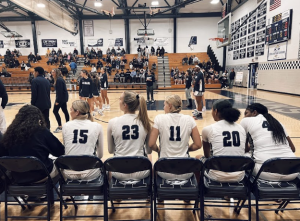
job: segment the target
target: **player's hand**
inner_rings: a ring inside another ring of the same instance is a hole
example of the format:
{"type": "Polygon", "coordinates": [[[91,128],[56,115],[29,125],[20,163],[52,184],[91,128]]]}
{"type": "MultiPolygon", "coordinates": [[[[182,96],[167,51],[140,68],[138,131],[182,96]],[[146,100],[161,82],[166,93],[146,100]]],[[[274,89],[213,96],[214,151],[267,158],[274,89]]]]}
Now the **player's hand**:
{"type": "Polygon", "coordinates": [[[60,104],[56,102],[55,105],[59,105],[60,104]]]}

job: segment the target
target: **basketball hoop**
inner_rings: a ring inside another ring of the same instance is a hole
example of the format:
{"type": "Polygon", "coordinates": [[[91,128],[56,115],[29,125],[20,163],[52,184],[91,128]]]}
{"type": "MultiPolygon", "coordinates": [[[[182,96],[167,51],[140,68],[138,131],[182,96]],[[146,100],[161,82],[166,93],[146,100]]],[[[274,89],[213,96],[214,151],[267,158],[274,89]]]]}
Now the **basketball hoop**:
{"type": "Polygon", "coordinates": [[[15,42],[15,35],[12,35],[10,38],[10,45],[13,46],[15,42]]]}
{"type": "Polygon", "coordinates": [[[225,38],[211,38],[208,40],[213,41],[217,42],[216,43],[216,47],[217,46],[221,44],[225,41],[225,38]]]}

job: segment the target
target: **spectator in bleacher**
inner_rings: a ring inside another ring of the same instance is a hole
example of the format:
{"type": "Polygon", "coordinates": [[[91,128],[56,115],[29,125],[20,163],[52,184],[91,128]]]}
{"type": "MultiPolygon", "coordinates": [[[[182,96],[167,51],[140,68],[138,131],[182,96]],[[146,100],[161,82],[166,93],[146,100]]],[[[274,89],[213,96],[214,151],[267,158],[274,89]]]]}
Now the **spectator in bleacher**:
{"type": "Polygon", "coordinates": [[[76,62],[72,61],[69,65],[71,69],[71,72],[72,70],[74,77],[76,74],[77,70],[77,66],[76,62]]]}
{"type": "Polygon", "coordinates": [[[59,61],[58,56],[56,54],[53,59],[53,63],[57,65],[59,61]]]}
{"type": "Polygon", "coordinates": [[[113,71],[116,67],[116,62],[114,58],[112,58],[111,61],[111,67],[113,71]]]}
{"type": "Polygon", "coordinates": [[[34,78],[34,76],[32,72],[31,71],[28,78],[28,82],[30,83],[31,86],[32,81],[34,78]]]}
{"type": "Polygon", "coordinates": [[[120,63],[120,68],[123,69],[125,68],[125,62],[122,60],[120,63]]]}
{"type": "Polygon", "coordinates": [[[140,70],[140,83],[145,83],[145,78],[146,76],[145,69],[142,68],[138,70],[140,70]]]}
{"type": "Polygon", "coordinates": [[[111,51],[109,47],[106,52],[106,55],[110,55],[111,53],[111,51]]]}
{"type": "Polygon", "coordinates": [[[107,74],[111,75],[111,66],[110,68],[109,63],[107,63],[105,67],[106,73],[109,73],[107,74]]]}
{"type": "Polygon", "coordinates": [[[164,47],[162,47],[159,53],[160,58],[161,57],[164,57],[165,51],[164,47]]]}
{"type": "Polygon", "coordinates": [[[210,60],[209,59],[206,63],[206,69],[210,69],[212,67],[213,69],[213,66],[210,60]]]}
{"type": "Polygon", "coordinates": [[[31,63],[30,65],[29,61],[27,61],[25,69],[26,71],[30,69],[28,68],[31,68],[31,63]]]}
{"type": "Polygon", "coordinates": [[[175,69],[175,73],[178,74],[179,74],[179,68],[177,66],[175,69]]]}
{"type": "Polygon", "coordinates": [[[135,83],[140,83],[141,82],[140,77],[140,70],[138,69],[133,69],[136,70],[136,74],[135,83]]]}
{"type": "Polygon", "coordinates": [[[11,56],[11,52],[8,48],[6,51],[6,55],[10,57],[11,56]]]}
{"type": "Polygon", "coordinates": [[[116,50],[116,54],[117,56],[121,56],[121,48],[119,46],[116,50]]]}
{"type": "Polygon", "coordinates": [[[68,54],[65,52],[62,56],[62,57],[66,62],[68,59],[68,54]]]}
{"type": "Polygon", "coordinates": [[[151,56],[154,56],[155,54],[155,49],[152,45],[151,50],[151,56]]]}
{"type": "Polygon", "coordinates": [[[156,63],[154,63],[156,62],[152,63],[151,69],[156,69],[156,63]]]}
{"type": "Polygon", "coordinates": [[[145,51],[145,55],[148,60],[150,52],[150,51],[148,47],[149,46],[146,46],[145,51]]]}
{"type": "Polygon", "coordinates": [[[130,83],[132,83],[132,79],[130,70],[128,68],[125,74],[125,83],[129,82],[128,81],[129,79],[130,83]]]}
{"type": "Polygon", "coordinates": [[[17,58],[15,58],[14,61],[14,67],[16,68],[20,66],[20,64],[17,58]]]}
{"type": "Polygon", "coordinates": [[[85,67],[86,66],[90,66],[90,60],[87,56],[84,62],[85,67]]]}
{"type": "Polygon", "coordinates": [[[144,67],[148,67],[149,61],[147,57],[144,57],[144,62],[143,60],[144,67]]]}
{"type": "Polygon", "coordinates": [[[99,57],[96,65],[97,71],[98,69],[103,67],[103,63],[101,61],[99,57]]]}
{"type": "Polygon", "coordinates": [[[60,68],[61,72],[63,76],[67,76],[68,74],[68,70],[65,65],[61,65],[60,68]]]}
{"type": "Polygon", "coordinates": [[[31,62],[35,62],[35,57],[32,53],[31,51],[30,54],[28,56],[28,61],[31,62]]]}
{"type": "Polygon", "coordinates": [[[94,64],[92,64],[91,73],[96,73],[97,71],[97,70],[94,64]]]}
{"type": "Polygon", "coordinates": [[[8,64],[8,68],[14,68],[14,59],[10,59],[8,64]]]}
{"type": "Polygon", "coordinates": [[[121,70],[120,77],[120,83],[125,83],[125,78],[126,80],[124,70],[121,70]]]}
{"type": "Polygon", "coordinates": [[[18,50],[16,54],[17,57],[22,56],[22,53],[18,50]]]}
{"type": "Polygon", "coordinates": [[[220,82],[219,79],[220,75],[219,77],[219,73],[220,72],[216,71],[214,73],[214,81],[215,83],[219,83],[220,82]]]}
{"type": "Polygon", "coordinates": [[[136,78],[137,72],[136,74],[136,69],[132,70],[132,71],[130,75],[131,77],[131,83],[134,82],[132,83],[136,83],[136,78]]]}
{"type": "Polygon", "coordinates": [[[183,82],[182,78],[184,75],[184,73],[183,75],[181,71],[178,75],[178,84],[183,84],[183,82]]]}
{"type": "Polygon", "coordinates": [[[112,55],[116,56],[116,49],[115,51],[114,47],[112,47],[111,52],[112,55]]]}
{"type": "Polygon", "coordinates": [[[75,48],[74,47],[73,54],[78,55],[78,50],[75,48]]]}
{"type": "Polygon", "coordinates": [[[51,52],[52,56],[55,56],[57,54],[55,50],[53,48],[51,52]]]}
{"type": "Polygon", "coordinates": [[[92,46],[91,52],[91,56],[92,58],[96,58],[96,52],[94,48],[92,46]]]}
{"type": "Polygon", "coordinates": [[[192,54],[189,58],[189,65],[192,65],[193,63],[193,58],[192,54]]]}
{"type": "Polygon", "coordinates": [[[152,104],[154,101],[153,92],[154,88],[153,85],[155,81],[155,77],[154,72],[150,72],[149,70],[145,77],[146,80],[146,84],[147,88],[146,87],[147,93],[147,103],[151,102],[150,101],[150,94],[151,96],[151,100],[152,104]]]}
{"type": "Polygon", "coordinates": [[[102,48],[98,49],[97,54],[98,59],[102,58],[100,59],[102,59],[103,55],[103,53],[101,49],[102,48]]]}
{"type": "Polygon", "coordinates": [[[156,56],[159,56],[160,51],[160,47],[158,46],[156,50],[156,56]]]}
{"type": "Polygon", "coordinates": [[[23,61],[22,60],[20,67],[21,65],[21,70],[25,70],[26,66],[25,62],[23,61]]]}
{"type": "Polygon", "coordinates": [[[198,56],[197,58],[194,54],[193,60],[193,64],[198,64],[200,62],[198,58],[198,56]]]}
{"type": "Polygon", "coordinates": [[[51,107],[50,92],[50,85],[49,81],[44,78],[44,69],[41,67],[35,67],[35,71],[34,73],[35,77],[32,81],[31,90],[31,105],[38,107],[41,111],[44,117],[46,124],[47,128],[50,129],[49,111],[51,107]]]}
{"type": "Polygon", "coordinates": [[[187,56],[187,54],[182,60],[182,65],[187,64],[188,66],[188,60],[189,60],[187,56]]]}
{"type": "Polygon", "coordinates": [[[46,57],[49,57],[51,52],[49,48],[47,48],[46,55],[46,57]]]}
{"type": "Polygon", "coordinates": [[[87,46],[84,52],[84,57],[88,56],[89,53],[90,55],[90,51],[88,47],[87,46]]]}
{"type": "Polygon", "coordinates": [[[111,54],[107,54],[106,58],[106,62],[109,63],[111,63],[111,54]]]}
{"type": "Polygon", "coordinates": [[[62,55],[62,52],[60,48],[59,48],[57,52],[57,54],[58,56],[62,55]]]}
{"type": "MultiPolygon", "coordinates": [[[[72,54],[70,52],[67,56],[67,61],[70,63],[73,59],[74,61],[72,54]]],[[[76,62],[76,59],[75,60],[76,62]]]]}
{"type": "Polygon", "coordinates": [[[225,88],[226,90],[227,86],[228,78],[227,74],[228,74],[227,70],[222,74],[221,81],[221,85],[222,83],[221,88],[225,88]]]}
{"type": "Polygon", "coordinates": [[[59,60],[59,65],[64,65],[65,63],[65,62],[61,57],[59,60]]]}
{"type": "Polygon", "coordinates": [[[140,58],[142,54],[142,49],[140,45],[139,45],[137,49],[138,54],[138,58],[140,58]]]}
{"type": "Polygon", "coordinates": [[[173,66],[170,71],[170,74],[171,78],[175,78],[174,77],[175,72],[173,66]]]}
{"type": "Polygon", "coordinates": [[[120,75],[118,69],[114,77],[114,81],[115,83],[118,79],[118,82],[120,82],[120,75]]]}
{"type": "Polygon", "coordinates": [[[130,70],[131,69],[132,71],[133,67],[133,64],[131,60],[129,63],[130,70]]]}
{"type": "MultiPolygon", "coordinates": [[[[121,52],[121,56],[125,56],[126,52],[124,48],[122,48],[121,52]]],[[[127,63],[127,59],[126,62],[124,63],[127,63]]]]}
{"type": "Polygon", "coordinates": [[[40,55],[38,53],[36,56],[36,61],[40,61],[42,59],[40,55]]]}
{"type": "Polygon", "coordinates": [[[123,63],[123,65],[124,63],[123,68],[121,66],[121,62],[122,62],[119,57],[116,59],[116,68],[118,69],[124,69],[125,67],[124,61],[123,63]]]}

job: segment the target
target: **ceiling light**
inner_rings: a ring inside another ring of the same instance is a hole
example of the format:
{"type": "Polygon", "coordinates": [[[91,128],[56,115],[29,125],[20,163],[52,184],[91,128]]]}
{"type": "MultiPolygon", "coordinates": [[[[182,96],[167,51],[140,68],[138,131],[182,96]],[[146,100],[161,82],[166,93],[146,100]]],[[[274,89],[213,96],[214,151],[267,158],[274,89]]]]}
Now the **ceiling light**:
{"type": "Polygon", "coordinates": [[[45,8],[45,4],[41,3],[37,3],[37,7],[41,8],[45,8]]]}
{"type": "Polygon", "coordinates": [[[159,2],[157,1],[152,1],[151,4],[153,6],[158,6],[159,4],[159,2]]]}
{"type": "Polygon", "coordinates": [[[214,4],[218,4],[219,2],[219,0],[213,0],[209,3],[214,4]]]}
{"type": "Polygon", "coordinates": [[[95,2],[94,5],[96,7],[102,7],[102,3],[100,2],[95,2]]]}

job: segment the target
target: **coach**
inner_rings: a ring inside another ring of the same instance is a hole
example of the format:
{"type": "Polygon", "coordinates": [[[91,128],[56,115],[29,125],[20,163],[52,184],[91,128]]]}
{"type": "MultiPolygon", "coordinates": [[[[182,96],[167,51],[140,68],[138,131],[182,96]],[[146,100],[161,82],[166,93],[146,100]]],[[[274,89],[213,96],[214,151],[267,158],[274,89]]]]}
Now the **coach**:
{"type": "Polygon", "coordinates": [[[44,78],[44,69],[41,67],[35,67],[34,70],[35,70],[34,74],[35,78],[32,80],[31,87],[31,104],[35,106],[40,109],[45,119],[46,125],[49,130],[50,128],[49,111],[51,107],[50,92],[50,84],[48,80],[44,78]]]}

